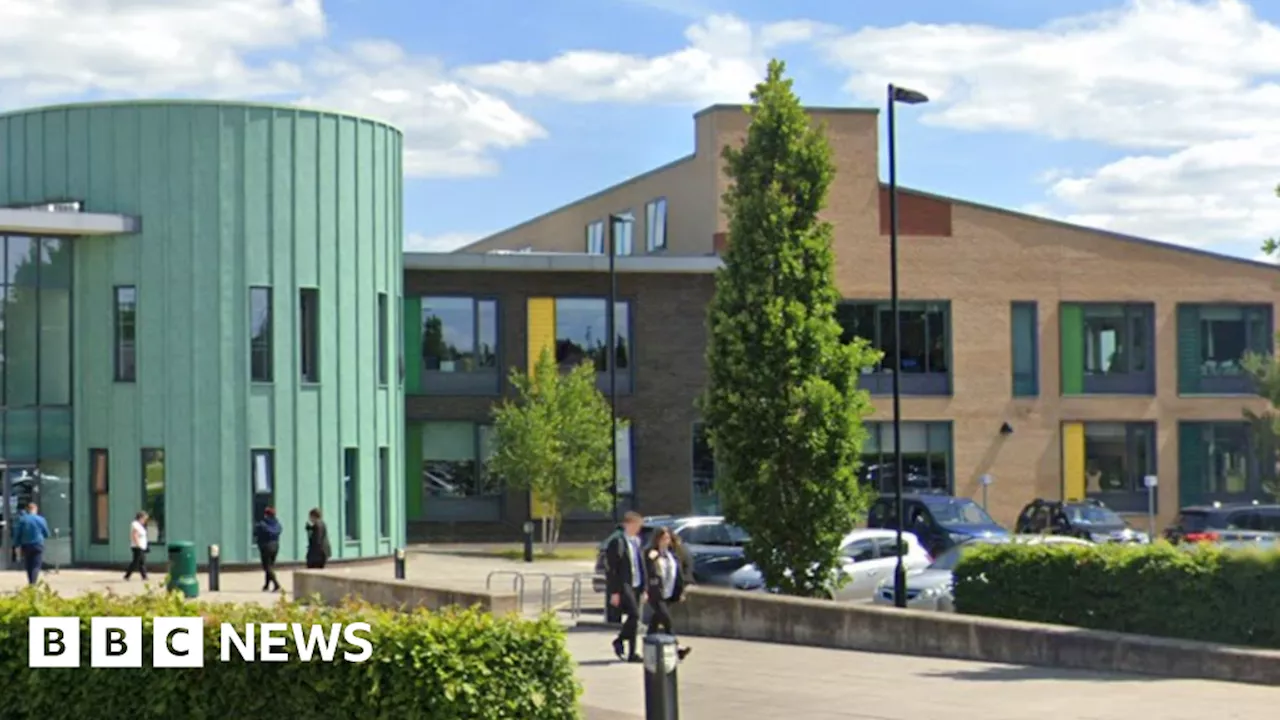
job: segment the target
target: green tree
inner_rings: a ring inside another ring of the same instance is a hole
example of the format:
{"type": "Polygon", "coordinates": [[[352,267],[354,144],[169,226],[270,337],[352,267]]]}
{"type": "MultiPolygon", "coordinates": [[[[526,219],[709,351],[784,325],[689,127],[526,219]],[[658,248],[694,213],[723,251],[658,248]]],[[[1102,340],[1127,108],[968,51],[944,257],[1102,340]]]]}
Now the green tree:
{"type": "Polygon", "coordinates": [[[833,281],[832,227],[818,218],[835,171],[823,129],[814,127],[784,75],[784,63],[771,61],[766,79],[752,92],[751,121],[743,147],[723,150],[732,184],[723,197],[729,221],[729,242],[709,313],[708,388],[700,403],[717,465],[716,485],[726,517],[753,537],[747,551],[769,585],[789,594],[818,597],[829,591],[842,538],[866,509],[871,493],[858,482],[857,469],[865,431],[862,420],[871,410],[868,394],[856,386],[859,373],[880,358],[861,338],[845,345],[834,313],[839,297],[833,281]]]}
{"type": "MultiPolygon", "coordinates": [[[[1268,402],[1268,407],[1259,413],[1246,408],[1243,414],[1249,426],[1257,453],[1264,454],[1261,462],[1276,465],[1276,450],[1280,436],[1280,364],[1275,356],[1252,353],[1247,353],[1243,360],[1243,366],[1254,382],[1257,394],[1268,402]]],[[[1280,485],[1274,479],[1271,483],[1264,485],[1263,490],[1280,501],[1280,485]]]]}
{"type": "Polygon", "coordinates": [[[494,451],[488,469],[514,488],[533,492],[549,509],[549,527],[543,532],[548,551],[553,551],[559,539],[564,514],[571,509],[610,510],[612,505],[611,419],[609,405],[596,386],[596,370],[592,361],[585,362],[563,374],[549,351],[544,350],[530,376],[513,369],[510,379],[517,392],[516,399],[505,401],[494,410],[494,451]]]}
{"type": "MultiPolygon", "coordinates": [[[[1262,248],[1263,253],[1269,256],[1274,257],[1280,249],[1280,238],[1273,237],[1263,241],[1262,248]]],[[[1280,198],[1280,184],[1275,189],[1275,194],[1280,198]]]]}

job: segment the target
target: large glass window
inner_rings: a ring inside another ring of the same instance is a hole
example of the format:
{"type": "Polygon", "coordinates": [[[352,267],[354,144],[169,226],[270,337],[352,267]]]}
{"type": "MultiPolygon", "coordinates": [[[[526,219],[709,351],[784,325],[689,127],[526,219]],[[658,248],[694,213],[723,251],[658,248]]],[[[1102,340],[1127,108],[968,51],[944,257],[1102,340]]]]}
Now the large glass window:
{"type": "Polygon", "coordinates": [[[1067,304],[1061,306],[1062,394],[1154,394],[1154,306],[1150,304],[1067,304]]]}
{"type": "MultiPolygon", "coordinates": [[[[900,306],[901,368],[900,393],[914,395],[946,395],[950,393],[950,349],[949,304],[945,302],[902,302],[900,306]]],[[[860,336],[885,354],[879,364],[865,373],[859,384],[873,394],[888,394],[892,392],[894,346],[892,309],[890,303],[846,301],[837,305],[836,316],[843,330],[842,339],[847,343],[860,336]]]]}
{"type": "Polygon", "coordinates": [[[275,503],[274,462],[274,451],[269,449],[253,449],[251,453],[251,465],[250,472],[252,507],[251,505],[252,518],[255,523],[264,517],[265,511],[268,507],[273,507],[275,503]]]}
{"type": "MultiPolygon", "coordinates": [[[[37,406],[66,406],[71,404],[71,243],[59,238],[36,238],[0,235],[0,407],[25,408],[37,406]]],[[[15,453],[0,444],[0,458],[16,459],[15,453]]]]}
{"type": "Polygon", "coordinates": [[[1178,306],[1178,374],[1180,394],[1251,394],[1255,390],[1253,382],[1244,369],[1243,360],[1247,354],[1270,354],[1273,347],[1273,313],[1270,305],[1184,304],[1178,306]]]}
{"type": "MultiPolygon", "coordinates": [[[[613,230],[614,234],[615,256],[624,256],[631,255],[633,250],[633,239],[635,223],[634,220],[628,221],[619,220],[615,224],[613,230]]],[[[630,210],[617,214],[620,216],[629,216],[630,210]]]]}
{"type": "Polygon", "coordinates": [[[1038,395],[1038,336],[1037,307],[1035,302],[1014,302],[1011,306],[1012,363],[1012,393],[1014,397],[1033,397],[1038,395]]]}
{"type": "MultiPolygon", "coordinates": [[[[599,376],[599,387],[607,390],[609,381],[607,300],[603,298],[555,298],[556,337],[555,350],[557,362],[565,369],[587,362],[593,363],[599,376]]],[[[630,359],[632,352],[632,336],[630,330],[630,304],[619,300],[614,309],[615,354],[617,366],[616,380],[619,392],[631,392],[630,359]]]]}
{"type": "MultiPolygon", "coordinates": [[[[950,491],[952,486],[951,427],[950,422],[902,422],[900,428],[902,448],[904,487],[907,492],[932,491],[950,491]]],[[[891,422],[872,422],[866,424],[868,435],[862,450],[860,473],[862,480],[882,493],[894,490],[896,477],[893,426],[891,422]]]]}
{"type": "Polygon", "coordinates": [[[165,506],[166,472],[164,449],[146,448],[141,451],[143,503],[143,510],[149,514],[147,529],[150,543],[165,543],[165,506]]]}
{"type": "Polygon", "coordinates": [[[89,464],[91,475],[91,483],[90,490],[92,501],[90,522],[91,528],[91,542],[95,544],[105,544],[109,542],[110,532],[109,469],[109,455],[107,449],[89,449],[89,464]]]}
{"type": "Polygon", "coordinates": [[[646,204],[646,247],[649,252],[667,248],[666,232],[667,228],[667,202],[665,198],[658,198],[646,204]]]}
{"type": "Polygon", "coordinates": [[[389,372],[388,363],[389,323],[388,310],[388,297],[386,293],[378,293],[377,298],[377,359],[378,367],[377,374],[379,383],[383,385],[388,383],[389,372]]]}
{"type": "Polygon", "coordinates": [[[268,287],[250,287],[250,377],[252,382],[273,382],[273,334],[272,289],[268,287]]]}
{"type": "Polygon", "coordinates": [[[424,422],[422,430],[422,482],[425,514],[428,520],[496,520],[499,516],[503,489],[501,481],[489,471],[487,462],[493,452],[492,427],[469,422],[424,422]]]}
{"type": "Polygon", "coordinates": [[[586,239],[586,250],[587,254],[604,255],[606,250],[604,240],[604,220],[598,220],[587,224],[585,229],[586,239]]]}
{"type": "Polygon", "coordinates": [[[707,515],[720,515],[719,503],[715,488],[715,464],[714,455],[708,440],[705,426],[702,422],[693,423],[692,440],[692,463],[693,509],[696,514],[707,515]]]}
{"type": "Polygon", "coordinates": [[[1147,504],[1147,492],[1144,481],[1145,476],[1157,474],[1155,424],[1144,422],[1117,423],[1103,422],[1084,422],[1085,488],[1087,496],[1099,500],[1112,509],[1122,512],[1145,511],[1147,504]]]}
{"type": "Polygon", "coordinates": [[[390,452],[388,447],[379,447],[378,452],[379,511],[378,518],[378,533],[380,538],[390,538],[391,492],[390,452]]]}
{"type": "Polygon", "coordinates": [[[115,348],[115,381],[120,382],[136,382],[137,289],[133,286],[117,286],[114,290],[114,307],[115,319],[114,326],[115,348]]]}
{"type": "Polygon", "coordinates": [[[343,465],[344,469],[343,484],[344,512],[344,535],[346,540],[355,541],[359,539],[359,471],[358,448],[345,448],[343,454],[343,465]]]}
{"type": "Polygon", "coordinates": [[[479,395],[498,393],[500,382],[498,363],[498,313],[496,300],[466,297],[429,296],[422,298],[421,309],[422,343],[422,385],[425,392],[432,394],[479,395]]]}
{"type": "Polygon", "coordinates": [[[1216,422],[1184,422],[1179,424],[1179,497],[1183,506],[1219,501],[1229,503],[1268,499],[1272,497],[1276,476],[1276,443],[1270,428],[1264,423],[1255,428],[1245,421],[1220,421],[1216,422]]]}
{"type": "Polygon", "coordinates": [[[300,378],[303,383],[320,383],[319,332],[319,290],[314,288],[301,288],[299,292],[299,340],[300,378]]]}

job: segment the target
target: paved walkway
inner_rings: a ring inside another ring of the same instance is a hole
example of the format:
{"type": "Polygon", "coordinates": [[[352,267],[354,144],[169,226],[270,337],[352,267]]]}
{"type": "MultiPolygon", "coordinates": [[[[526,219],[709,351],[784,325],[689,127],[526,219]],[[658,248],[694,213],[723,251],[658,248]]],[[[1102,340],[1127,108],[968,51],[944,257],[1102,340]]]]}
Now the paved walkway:
{"type": "MultiPolygon", "coordinates": [[[[1178,680],[867,653],[689,637],[693,652],[679,670],[681,716],[690,720],[729,717],[739,720],[772,720],[794,716],[810,720],[1028,720],[1035,717],[1062,720],[1127,720],[1143,717],[1165,720],[1254,720],[1275,716],[1280,689],[1249,685],[1193,680],[1178,680]]],[[[588,720],[643,720],[643,666],[616,663],[609,647],[612,632],[580,629],[569,634],[569,648],[579,662],[588,720]]]]}

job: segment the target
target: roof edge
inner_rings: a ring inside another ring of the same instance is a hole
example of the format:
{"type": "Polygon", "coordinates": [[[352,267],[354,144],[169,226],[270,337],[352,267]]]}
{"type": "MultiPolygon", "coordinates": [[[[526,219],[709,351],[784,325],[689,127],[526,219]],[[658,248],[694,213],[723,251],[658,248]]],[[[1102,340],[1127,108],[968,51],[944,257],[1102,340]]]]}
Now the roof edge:
{"type": "MultiPolygon", "coordinates": [[[[405,252],[402,256],[403,268],[408,271],[478,271],[501,272],[574,272],[605,273],[609,271],[609,256],[582,253],[522,252],[456,253],[405,252]]],[[[686,274],[713,274],[723,265],[719,255],[683,255],[679,256],[643,255],[614,257],[615,271],[621,273],[686,274]]]]}
{"type": "Polygon", "coordinates": [[[18,116],[58,111],[101,109],[119,107],[203,106],[220,106],[249,109],[257,109],[315,113],[374,123],[392,129],[403,136],[403,129],[387,121],[367,115],[312,106],[297,104],[212,99],[151,98],[147,99],[91,101],[62,103],[11,110],[0,113],[0,120],[18,116]]]}
{"type": "MultiPolygon", "coordinates": [[[[805,105],[801,108],[807,112],[815,112],[825,114],[879,114],[881,109],[874,107],[834,106],[809,106],[805,105]]],[[[693,117],[697,118],[710,113],[727,110],[740,109],[744,110],[751,105],[747,103],[716,103],[695,112],[693,117]]]]}

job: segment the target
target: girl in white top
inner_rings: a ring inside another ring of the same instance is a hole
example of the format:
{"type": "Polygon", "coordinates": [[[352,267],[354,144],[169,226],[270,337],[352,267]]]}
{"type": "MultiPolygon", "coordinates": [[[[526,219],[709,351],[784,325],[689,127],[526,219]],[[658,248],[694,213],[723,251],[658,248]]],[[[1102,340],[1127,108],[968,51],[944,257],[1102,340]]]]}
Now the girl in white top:
{"type": "MultiPolygon", "coordinates": [[[[645,555],[646,567],[647,601],[653,614],[646,634],[665,633],[674,636],[669,611],[669,604],[683,601],[686,582],[681,562],[678,541],[668,527],[660,527],[655,530],[645,555]]],[[[677,649],[678,656],[682,661],[690,652],[690,648],[682,646],[677,649]]]]}
{"type": "Polygon", "coordinates": [[[147,579],[147,572],[145,564],[149,543],[146,525],[149,515],[145,512],[141,511],[136,514],[130,528],[131,561],[124,577],[126,581],[130,579],[133,573],[137,571],[145,583],[147,579]]]}

